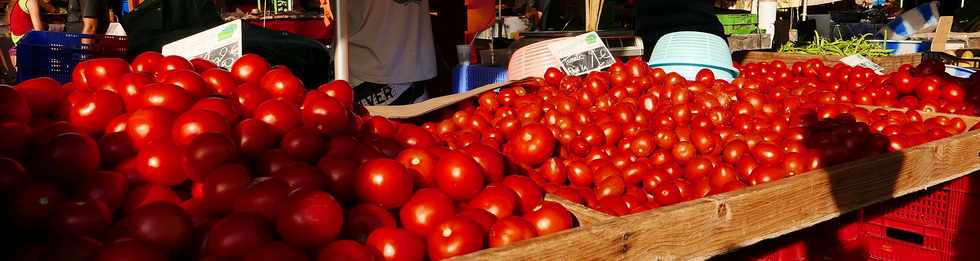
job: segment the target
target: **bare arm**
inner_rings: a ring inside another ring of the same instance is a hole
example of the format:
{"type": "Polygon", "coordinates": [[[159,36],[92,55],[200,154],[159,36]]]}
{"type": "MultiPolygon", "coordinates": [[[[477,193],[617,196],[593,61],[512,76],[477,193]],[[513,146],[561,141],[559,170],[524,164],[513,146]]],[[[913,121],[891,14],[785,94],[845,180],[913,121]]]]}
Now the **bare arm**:
{"type": "Polygon", "coordinates": [[[324,11],[324,22],[325,26],[329,28],[332,24],[333,16],[330,5],[330,0],[320,0],[320,6],[324,11]]]}
{"type": "Polygon", "coordinates": [[[99,21],[95,18],[84,17],[82,23],[83,21],[83,28],[81,32],[84,34],[95,34],[98,22],[99,21]]]}
{"type": "Polygon", "coordinates": [[[44,31],[46,28],[41,18],[41,10],[37,1],[39,0],[28,0],[27,2],[28,10],[34,30],[39,31],[44,31]]]}

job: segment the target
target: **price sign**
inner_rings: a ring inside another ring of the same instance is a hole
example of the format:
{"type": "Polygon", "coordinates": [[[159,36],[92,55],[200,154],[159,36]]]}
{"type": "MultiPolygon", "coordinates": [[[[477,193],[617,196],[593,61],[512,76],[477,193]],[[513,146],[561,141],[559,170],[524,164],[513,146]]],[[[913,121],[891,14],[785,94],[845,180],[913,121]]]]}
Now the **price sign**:
{"type": "Polygon", "coordinates": [[[168,44],[162,47],[162,55],[177,55],[187,59],[200,58],[208,60],[225,69],[229,69],[234,61],[242,56],[242,20],[235,20],[168,44]]]}
{"type": "Polygon", "coordinates": [[[856,67],[857,66],[868,68],[874,70],[878,75],[882,75],[885,73],[885,69],[879,65],[859,54],[853,54],[855,55],[848,56],[840,59],[841,62],[847,65],[856,67]]]}
{"type": "Polygon", "coordinates": [[[616,61],[611,53],[601,40],[597,33],[591,32],[552,43],[548,45],[549,50],[557,59],[563,70],[570,75],[582,75],[593,71],[597,71],[611,66],[616,61]]]}

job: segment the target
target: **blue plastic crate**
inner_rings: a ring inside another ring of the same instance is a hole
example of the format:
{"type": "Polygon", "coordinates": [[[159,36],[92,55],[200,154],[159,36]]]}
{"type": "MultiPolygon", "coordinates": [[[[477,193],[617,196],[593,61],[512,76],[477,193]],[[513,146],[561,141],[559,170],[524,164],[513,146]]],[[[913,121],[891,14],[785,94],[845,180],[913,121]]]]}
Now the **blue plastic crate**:
{"type": "Polygon", "coordinates": [[[458,93],[464,92],[490,84],[508,81],[507,80],[507,70],[503,68],[477,65],[462,65],[453,70],[453,90],[458,93]]]}
{"type": "Polygon", "coordinates": [[[17,45],[17,80],[21,81],[39,77],[50,77],[63,83],[70,81],[72,72],[75,66],[82,61],[95,58],[112,57],[124,58],[128,50],[126,36],[90,35],[71,33],[36,31],[27,34],[17,45]],[[89,43],[82,43],[82,39],[88,39],[89,43]]]}

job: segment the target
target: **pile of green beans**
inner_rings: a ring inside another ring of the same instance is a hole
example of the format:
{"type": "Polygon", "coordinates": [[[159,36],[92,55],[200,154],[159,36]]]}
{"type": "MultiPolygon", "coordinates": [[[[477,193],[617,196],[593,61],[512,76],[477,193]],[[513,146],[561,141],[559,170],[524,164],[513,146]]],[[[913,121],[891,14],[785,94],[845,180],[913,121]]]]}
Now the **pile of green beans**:
{"type": "Polygon", "coordinates": [[[848,56],[856,54],[871,58],[891,55],[891,51],[887,49],[880,43],[874,43],[870,42],[866,39],[867,35],[862,35],[861,37],[853,38],[849,40],[836,40],[832,41],[816,36],[814,40],[807,45],[803,46],[798,46],[793,42],[789,42],[780,47],[778,52],[783,53],[821,55],[829,55],[848,56]]]}

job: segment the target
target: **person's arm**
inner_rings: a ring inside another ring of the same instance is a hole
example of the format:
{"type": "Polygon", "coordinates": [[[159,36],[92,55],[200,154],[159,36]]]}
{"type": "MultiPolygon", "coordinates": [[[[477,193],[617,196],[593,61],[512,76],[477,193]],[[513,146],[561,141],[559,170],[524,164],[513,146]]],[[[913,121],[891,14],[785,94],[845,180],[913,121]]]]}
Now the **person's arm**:
{"type": "Polygon", "coordinates": [[[83,26],[81,33],[84,34],[96,34],[96,31],[98,23],[98,19],[93,17],[86,17],[82,18],[83,26]]]}
{"type": "Polygon", "coordinates": [[[323,10],[324,14],[324,20],[323,20],[326,27],[330,28],[332,24],[333,19],[333,15],[331,10],[330,1],[328,0],[320,0],[320,6],[323,10]]]}
{"type": "Polygon", "coordinates": [[[27,2],[28,10],[34,30],[39,31],[43,31],[46,29],[41,18],[41,10],[37,1],[39,0],[28,0],[27,2]]]}
{"type": "Polygon", "coordinates": [[[100,21],[97,19],[104,19],[101,17],[99,17],[100,12],[98,3],[98,0],[78,0],[81,8],[81,12],[83,27],[81,32],[84,34],[96,34],[97,27],[100,21]]]}

